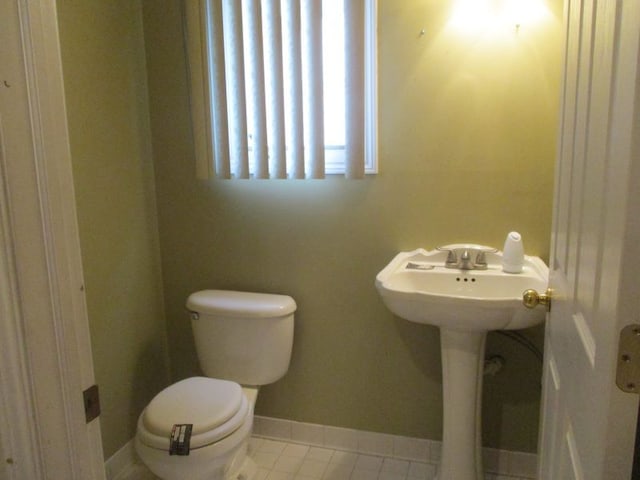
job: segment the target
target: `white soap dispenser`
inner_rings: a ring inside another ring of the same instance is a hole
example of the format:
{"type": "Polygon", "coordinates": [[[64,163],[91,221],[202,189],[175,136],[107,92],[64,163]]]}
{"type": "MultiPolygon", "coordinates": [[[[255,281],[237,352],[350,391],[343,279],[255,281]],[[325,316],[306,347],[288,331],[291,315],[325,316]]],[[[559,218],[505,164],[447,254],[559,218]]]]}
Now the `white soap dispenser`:
{"type": "Polygon", "coordinates": [[[519,273],[523,270],[524,256],[524,249],[521,235],[517,232],[513,231],[506,236],[503,252],[503,260],[502,258],[503,271],[507,273],[519,273]]]}

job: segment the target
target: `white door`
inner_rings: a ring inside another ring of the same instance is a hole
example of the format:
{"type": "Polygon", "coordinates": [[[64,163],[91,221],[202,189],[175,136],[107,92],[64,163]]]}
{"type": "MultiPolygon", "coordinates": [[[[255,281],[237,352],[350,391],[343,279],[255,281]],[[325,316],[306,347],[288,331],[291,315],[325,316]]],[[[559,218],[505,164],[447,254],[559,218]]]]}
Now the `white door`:
{"type": "Polygon", "coordinates": [[[566,0],[565,5],[566,36],[552,244],[550,285],[553,297],[546,328],[539,480],[605,479],[630,480],[638,407],[638,395],[622,392],[615,384],[619,332],[627,324],[640,323],[640,132],[640,89],[638,71],[640,27],[640,1],[628,1],[566,0]]]}
{"type": "Polygon", "coordinates": [[[86,422],[82,391],[93,384],[93,369],[85,304],[68,140],[56,16],[55,0],[0,0],[0,479],[5,480],[38,480],[42,479],[95,480],[105,479],[99,421],[86,422]]]}

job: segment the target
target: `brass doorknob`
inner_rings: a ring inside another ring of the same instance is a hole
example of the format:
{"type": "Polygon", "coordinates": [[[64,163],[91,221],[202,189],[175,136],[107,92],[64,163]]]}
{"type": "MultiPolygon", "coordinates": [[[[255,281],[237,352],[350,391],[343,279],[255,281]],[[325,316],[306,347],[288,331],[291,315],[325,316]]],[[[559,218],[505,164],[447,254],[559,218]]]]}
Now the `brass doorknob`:
{"type": "Polygon", "coordinates": [[[549,288],[547,288],[546,292],[542,294],[538,293],[536,290],[532,289],[525,290],[523,293],[523,302],[524,306],[531,309],[535,307],[540,304],[545,305],[548,311],[550,308],[552,294],[552,290],[549,288]]]}

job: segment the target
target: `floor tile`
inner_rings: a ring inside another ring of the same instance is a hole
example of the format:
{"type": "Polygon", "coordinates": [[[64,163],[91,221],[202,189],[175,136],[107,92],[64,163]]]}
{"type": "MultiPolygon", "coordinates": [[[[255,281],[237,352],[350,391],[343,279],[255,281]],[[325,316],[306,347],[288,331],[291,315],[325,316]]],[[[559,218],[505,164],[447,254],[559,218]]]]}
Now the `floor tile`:
{"type": "Polygon", "coordinates": [[[311,459],[326,462],[330,462],[336,451],[332,449],[323,448],[319,447],[311,447],[308,452],[306,456],[307,459],[311,459]]]}
{"type": "Polygon", "coordinates": [[[281,472],[272,471],[267,477],[266,480],[295,480],[295,478],[294,474],[281,472]]]}
{"type": "Polygon", "coordinates": [[[288,444],[282,452],[282,455],[285,456],[303,458],[306,456],[309,451],[309,447],[305,445],[293,444],[288,444]]]}
{"type": "Polygon", "coordinates": [[[358,458],[358,454],[352,452],[348,452],[336,450],[330,459],[330,463],[345,465],[352,467],[354,467],[356,463],[358,458]]]}
{"type": "Polygon", "coordinates": [[[277,459],[272,469],[274,471],[294,474],[298,472],[302,465],[305,459],[298,457],[288,457],[283,455],[277,459]]]}
{"type": "Polygon", "coordinates": [[[321,479],[324,473],[328,466],[328,463],[310,459],[305,459],[302,464],[298,472],[299,475],[307,476],[316,479],[321,479]]]}
{"type": "Polygon", "coordinates": [[[392,472],[386,472],[382,471],[384,472],[380,472],[377,478],[379,480],[406,480],[406,475],[404,474],[392,472]]]}
{"type": "Polygon", "coordinates": [[[355,465],[355,470],[363,470],[378,471],[381,469],[384,458],[382,457],[367,455],[359,455],[355,465]]]}
{"type": "Polygon", "coordinates": [[[436,471],[436,465],[419,462],[411,462],[409,467],[408,476],[408,480],[431,480],[435,477],[436,471]]]}
{"type": "Polygon", "coordinates": [[[323,475],[323,480],[350,480],[351,474],[353,470],[353,467],[348,465],[343,465],[335,463],[329,463],[323,475]]]}
{"type": "Polygon", "coordinates": [[[257,466],[264,468],[273,469],[274,466],[280,455],[273,453],[267,453],[259,451],[253,454],[253,459],[257,466]]]}
{"type": "MultiPolygon", "coordinates": [[[[440,456],[441,447],[439,442],[413,443],[401,437],[394,444],[393,455],[365,454],[331,447],[268,439],[259,437],[252,437],[248,450],[259,469],[254,480],[434,480],[437,472],[437,460],[440,456]],[[412,457],[428,454],[430,456],[423,461],[414,461],[412,457]],[[398,449],[403,446],[407,447],[406,453],[398,449]]],[[[500,474],[505,466],[502,452],[486,449],[485,454],[488,470],[485,480],[527,480],[535,477],[528,474],[535,466],[535,455],[523,454],[513,457],[511,475],[500,474]]],[[[114,480],[158,480],[142,464],[131,465],[114,480]]],[[[342,434],[344,429],[334,429],[342,434]]],[[[345,439],[351,433],[347,432],[345,439]]]]}
{"type": "Polygon", "coordinates": [[[288,444],[284,442],[272,440],[265,440],[259,446],[257,451],[266,453],[281,454],[287,446],[288,444]]]}
{"type": "Polygon", "coordinates": [[[387,473],[402,474],[400,475],[406,476],[408,472],[409,468],[409,461],[393,459],[391,458],[384,458],[383,465],[382,463],[381,471],[387,473]]]}

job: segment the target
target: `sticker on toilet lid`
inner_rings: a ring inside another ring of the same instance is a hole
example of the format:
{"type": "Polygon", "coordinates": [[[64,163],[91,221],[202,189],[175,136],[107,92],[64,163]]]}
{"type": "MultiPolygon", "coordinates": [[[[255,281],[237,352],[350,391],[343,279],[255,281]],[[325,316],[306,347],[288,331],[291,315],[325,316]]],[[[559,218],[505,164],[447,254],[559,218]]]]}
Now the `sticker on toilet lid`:
{"type": "Polygon", "coordinates": [[[169,454],[183,456],[189,455],[190,449],[190,441],[193,424],[174,424],[172,430],[170,437],[170,445],[169,454]]]}

